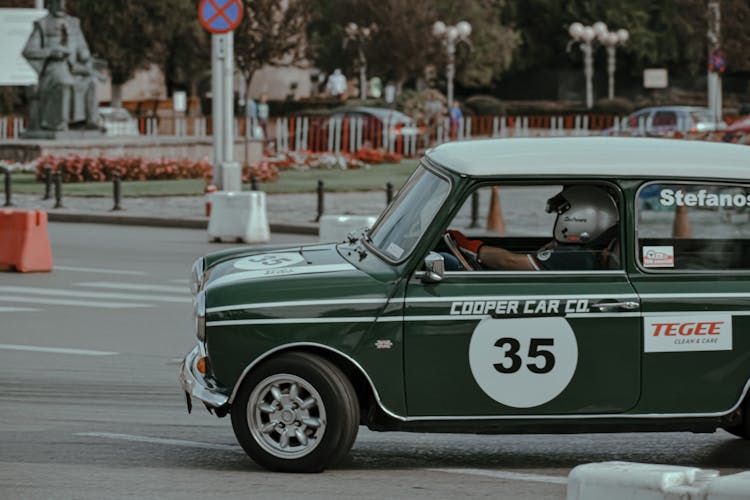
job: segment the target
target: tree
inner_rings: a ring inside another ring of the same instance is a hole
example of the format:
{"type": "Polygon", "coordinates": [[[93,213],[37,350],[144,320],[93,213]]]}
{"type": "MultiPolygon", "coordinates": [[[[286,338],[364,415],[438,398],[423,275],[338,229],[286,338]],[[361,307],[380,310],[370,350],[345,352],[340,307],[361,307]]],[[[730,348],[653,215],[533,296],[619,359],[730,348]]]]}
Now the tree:
{"type": "Polygon", "coordinates": [[[248,95],[250,84],[254,73],[266,65],[288,66],[301,63],[305,56],[305,25],[309,17],[309,12],[306,0],[243,0],[245,11],[244,19],[234,33],[235,66],[243,76],[245,87],[245,95],[248,95]]]}
{"type": "Polygon", "coordinates": [[[155,48],[154,58],[162,68],[165,78],[168,95],[172,95],[175,90],[185,90],[192,96],[198,95],[198,86],[200,82],[210,77],[210,62],[211,58],[210,35],[201,25],[198,19],[198,10],[199,0],[163,0],[169,14],[164,20],[163,33],[161,37],[161,44],[155,48]]]}
{"type": "Polygon", "coordinates": [[[369,71],[395,81],[399,88],[408,81],[423,78],[426,67],[431,64],[445,66],[445,53],[438,40],[432,34],[432,25],[439,19],[451,24],[465,19],[475,27],[471,37],[471,48],[459,44],[457,58],[457,80],[463,85],[469,87],[484,86],[500,76],[510,63],[517,40],[515,33],[500,22],[504,0],[436,0],[428,2],[406,2],[402,0],[314,0],[315,16],[308,28],[311,52],[317,64],[328,71],[338,66],[348,70],[353,70],[354,56],[343,50],[344,26],[352,21],[364,26],[375,21],[379,30],[366,50],[369,71]]]}
{"type": "Polygon", "coordinates": [[[459,45],[457,57],[457,81],[463,86],[469,88],[487,87],[497,80],[501,79],[513,61],[513,55],[520,42],[519,34],[503,23],[505,0],[466,0],[462,1],[440,0],[438,4],[438,12],[441,18],[453,23],[463,20],[467,21],[473,26],[469,46],[459,45]]]}
{"type": "Polygon", "coordinates": [[[112,105],[119,108],[122,103],[122,85],[132,78],[137,70],[144,67],[156,58],[157,49],[164,45],[164,20],[169,18],[169,2],[162,0],[137,1],[119,0],[69,0],[68,10],[74,15],[80,18],[82,30],[87,39],[92,54],[106,60],[112,81],[112,105]]]}

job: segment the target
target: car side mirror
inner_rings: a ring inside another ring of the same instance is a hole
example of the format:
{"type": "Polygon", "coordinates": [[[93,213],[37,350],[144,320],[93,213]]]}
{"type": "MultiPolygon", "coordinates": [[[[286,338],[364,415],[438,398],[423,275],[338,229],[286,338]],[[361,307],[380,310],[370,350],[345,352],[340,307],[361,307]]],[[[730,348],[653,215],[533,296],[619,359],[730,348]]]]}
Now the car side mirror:
{"type": "Polygon", "coordinates": [[[423,282],[428,283],[436,283],[441,281],[444,279],[445,269],[444,257],[438,253],[434,252],[430,252],[425,258],[424,262],[425,268],[425,273],[423,277],[423,282]]]}

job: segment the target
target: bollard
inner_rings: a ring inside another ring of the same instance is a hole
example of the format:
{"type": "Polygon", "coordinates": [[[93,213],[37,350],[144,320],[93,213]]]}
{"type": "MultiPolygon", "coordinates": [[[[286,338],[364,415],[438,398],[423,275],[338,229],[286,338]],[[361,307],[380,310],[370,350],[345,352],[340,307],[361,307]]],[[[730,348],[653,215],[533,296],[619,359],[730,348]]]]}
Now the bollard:
{"type": "Polygon", "coordinates": [[[54,175],[55,195],[56,204],[55,204],[54,208],[64,208],[62,201],[62,177],[61,172],[57,171],[54,175]]]}
{"type": "Polygon", "coordinates": [[[253,191],[258,191],[257,176],[254,174],[252,174],[250,180],[250,190],[253,191]]]}
{"type": "Polygon", "coordinates": [[[393,198],[393,185],[390,181],[386,185],[386,192],[387,204],[388,206],[391,202],[393,198]]]}
{"type": "Polygon", "coordinates": [[[118,172],[113,172],[113,191],[114,205],[111,211],[118,211],[122,210],[121,205],[121,174],[118,172]]]}
{"type": "Polygon", "coordinates": [[[324,212],[324,182],[321,180],[319,180],[317,186],[317,216],[314,222],[320,222],[320,219],[324,212]]]}
{"type": "Polygon", "coordinates": [[[479,198],[479,194],[477,190],[472,194],[471,205],[471,222],[469,226],[470,228],[474,228],[478,227],[479,198]]]}
{"type": "Polygon", "coordinates": [[[42,200],[48,200],[51,198],[52,182],[52,167],[45,167],[45,194],[42,200]]]}
{"type": "Polygon", "coordinates": [[[13,206],[11,199],[11,174],[8,168],[4,169],[5,173],[4,185],[5,189],[5,202],[4,206],[9,207],[13,206]]]}

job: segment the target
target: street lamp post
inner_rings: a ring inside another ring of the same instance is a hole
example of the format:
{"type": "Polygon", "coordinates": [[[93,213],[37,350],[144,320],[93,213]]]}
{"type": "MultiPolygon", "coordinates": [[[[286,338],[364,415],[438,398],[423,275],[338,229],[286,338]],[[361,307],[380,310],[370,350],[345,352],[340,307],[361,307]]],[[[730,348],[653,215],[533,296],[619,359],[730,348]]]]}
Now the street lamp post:
{"type": "Polygon", "coordinates": [[[377,31],[377,26],[374,22],[368,26],[360,26],[353,22],[349,22],[345,28],[346,38],[344,44],[346,45],[349,40],[357,44],[360,87],[360,99],[367,99],[367,82],[366,78],[367,70],[367,61],[365,53],[365,46],[377,31]]]}
{"type": "Polygon", "coordinates": [[[573,40],[579,43],[580,48],[584,55],[584,74],[586,82],[586,105],[588,109],[593,108],[593,89],[592,85],[593,73],[593,48],[592,43],[596,37],[596,33],[593,27],[589,26],[585,26],[579,22],[573,22],[569,28],[569,33],[573,40]]]}
{"type": "Polygon", "coordinates": [[[471,24],[465,21],[458,22],[455,26],[447,26],[443,21],[436,21],[433,26],[433,35],[442,41],[446,49],[447,57],[448,58],[446,71],[447,75],[447,100],[449,108],[452,104],[453,100],[453,83],[455,75],[455,54],[456,44],[460,41],[468,42],[472,29],[471,24]]]}
{"type": "Polygon", "coordinates": [[[599,42],[606,47],[608,59],[608,98],[613,100],[614,94],[616,59],[616,50],[617,46],[625,44],[629,38],[629,32],[625,29],[620,29],[616,31],[609,31],[605,23],[601,22],[596,22],[593,27],[599,42]]]}
{"type": "Polygon", "coordinates": [[[586,81],[586,104],[589,109],[593,107],[593,42],[597,40],[606,47],[608,56],[608,99],[614,98],[614,79],[616,63],[616,47],[625,43],[629,38],[629,32],[623,28],[611,33],[604,22],[599,21],[590,26],[585,26],[579,22],[575,22],[570,25],[568,32],[575,42],[579,42],[579,46],[584,55],[584,73],[586,81]]]}

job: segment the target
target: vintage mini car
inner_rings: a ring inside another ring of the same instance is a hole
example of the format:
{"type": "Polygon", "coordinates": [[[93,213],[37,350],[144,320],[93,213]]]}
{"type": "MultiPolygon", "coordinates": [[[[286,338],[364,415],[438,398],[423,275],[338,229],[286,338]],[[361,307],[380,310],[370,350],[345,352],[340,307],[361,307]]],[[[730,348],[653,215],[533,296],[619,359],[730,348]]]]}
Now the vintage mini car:
{"type": "Polygon", "coordinates": [[[196,399],[221,418],[229,413],[239,443],[258,464],[278,471],[318,471],[334,464],[349,452],[361,424],[378,431],[517,433],[672,431],[713,432],[719,427],[746,439],[750,433],[750,147],[664,139],[580,138],[476,140],[442,145],[428,151],[413,174],[371,229],[351,233],[344,242],[304,246],[248,247],[225,250],[198,259],[192,269],[197,346],[185,359],[179,376],[189,404],[196,399]],[[641,191],[651,192],[650,203],[641,203],[641,191]]]}

